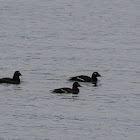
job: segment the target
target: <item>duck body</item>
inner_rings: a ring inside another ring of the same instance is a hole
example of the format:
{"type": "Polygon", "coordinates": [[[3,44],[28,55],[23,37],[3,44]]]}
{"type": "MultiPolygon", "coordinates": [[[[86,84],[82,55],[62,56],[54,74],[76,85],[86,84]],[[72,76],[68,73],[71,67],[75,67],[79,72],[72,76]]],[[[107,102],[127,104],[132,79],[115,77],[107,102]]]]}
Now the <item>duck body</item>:
{"type": "Polygon", "coordinates": [[[53,92],[56,93],[69,93],[78,94],[79,92],[79,91],[78,87],[82,87],[81,86],[78,82],[74,82],[73,85],[73,87],[71,88],[64,87],[62,88],[54,89],[53,92]]]}
{"type": "Polygon", "coordinates": [[[21,76],[21,73],[19,71],[15,71],[14,76],[13,74],[13,78],[9,78],[9,77],[2,78],[0,79],[0,83],[4,83],[13,84],[20,84],[20,80],[19,76],[21,76]]]}
{"type": "Polygon", "coordinates": [[[73,77],[72,76],[69,80],[73,81],[86,82],[90,82],[94,84],[96,84],[98,80],[97,77],[101,77],[101,75],[97,72],[93,72],[92,76],[90,77],[85,75],[81,75],[73,77]]]}
{"type": "Polygon", "coordinates": [[[92,82],[92,79],[88,76],[82,75],[78,75],[80,76],[71,77],[69,80],[73,81],[86,82],[92,82]]]}

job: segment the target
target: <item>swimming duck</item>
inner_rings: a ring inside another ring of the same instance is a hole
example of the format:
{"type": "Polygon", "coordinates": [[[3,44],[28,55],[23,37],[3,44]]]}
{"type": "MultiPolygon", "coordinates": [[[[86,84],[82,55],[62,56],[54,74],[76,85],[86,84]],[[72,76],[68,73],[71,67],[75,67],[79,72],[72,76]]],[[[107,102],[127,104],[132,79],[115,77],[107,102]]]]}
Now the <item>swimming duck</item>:
{"type": "Polygon", "coordinates": [[[69,80],[73,81],[86,82],[92,82],[93,84],[97,83],[98,80],[97,77],[101,77],[101,75],[97,72],[93,72],[92,76],[90,77],[85,75],[81,75],[73,77],[72,76],[69,80]]]}
{"type": "Polygon", "coordinates": [[[71,88],[67,88],[67,87],[55,89],[54,88],[53,92],[58,93],[69,93],[78,94],[79,92],[79,91],[78,87],[82,87],[81,86],[78,82],[74,82],[73,85],[73,87],[71,88]]]}
{"type": "Polygon", "coordinates": [[[4,83],[13,84],[20,84],[20,80],[19,76],[21,76],[21,73],[19,71],[15,71],[15,74],[14,72],[13,78],[7,78],[9,77],[2,78],[0,79],[0,83],[4,83]]]}

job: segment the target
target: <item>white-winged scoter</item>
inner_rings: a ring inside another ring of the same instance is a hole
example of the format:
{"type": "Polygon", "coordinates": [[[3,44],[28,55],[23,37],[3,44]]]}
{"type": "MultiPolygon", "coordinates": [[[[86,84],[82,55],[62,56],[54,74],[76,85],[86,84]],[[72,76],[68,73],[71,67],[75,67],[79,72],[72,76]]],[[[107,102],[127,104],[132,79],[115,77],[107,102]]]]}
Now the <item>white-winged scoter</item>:
{"type": "Polygon", "coordinates": [[[97,72],[93,72],[92,76],[90,77],[85,75],[81,75],[73,77],[72,76],[69,80],[73,81],[86,82],[93,82],[91,83],[96,84],[98,80],[97,77],[101,77],[101,75],[97,72]]]}
{"type": "Polygon", "coordinates": [[[67,88],[67,87],[55,89],[54,88],[53,92],[58,93],[69,93],[78,94],[79,92],[79,91],[78,87],[82,87],[81,86],[78,82],[74,82],[73,85],[73,87],[71,88],[67,88]]]}
{"type": "Polygon", "coordinates": [[[0,83],[4,83],[13,84],[20,84],[20,80],[19,76],[21,76],[21,73],[19,71],[15,71],[14,76],[13,74],[13,78],[9,78],[9,77],[2,78],[0,79],[0,83]]]}

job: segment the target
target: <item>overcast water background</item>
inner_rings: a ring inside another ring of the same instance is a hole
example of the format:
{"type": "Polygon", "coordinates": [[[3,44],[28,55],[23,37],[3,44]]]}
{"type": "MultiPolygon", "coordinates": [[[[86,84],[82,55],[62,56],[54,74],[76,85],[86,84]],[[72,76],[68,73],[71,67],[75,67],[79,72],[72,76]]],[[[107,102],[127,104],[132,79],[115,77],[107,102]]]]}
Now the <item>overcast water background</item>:
{"type": "Polygon", "coordinates": [[[12,77],[15,70],[19,70],[22,74],[20,85],[16,85],[0,84],[0,140],[78,140],[140,140],[140,7],[140,0],[116,0],[59,0],[0,0],[0,77],[12,77]],[[76,96],[64,94],[52,94],[51,90],[55,88],[66,87],[71,87],[73,82],[67,81],[69,77],[81,74],[90,75],[97,70],[103,77],[99,77],[99,86],[95,87],[91,84],[87,84],[81,83],[80,93],[76,96]]]}

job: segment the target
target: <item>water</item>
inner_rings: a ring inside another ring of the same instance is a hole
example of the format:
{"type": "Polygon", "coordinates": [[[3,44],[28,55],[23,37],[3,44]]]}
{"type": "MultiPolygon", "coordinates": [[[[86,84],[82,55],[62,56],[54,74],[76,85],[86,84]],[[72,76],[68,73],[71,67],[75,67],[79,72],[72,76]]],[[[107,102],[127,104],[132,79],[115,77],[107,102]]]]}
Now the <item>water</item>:
{"type": "Polygon", "coordinates": [[[116,1],[108,0],[104,1],[98,0],[63,0],[59,1],[53,0],[1,0],[0,3],[0,68],[0,77],[12,77],[15,70],[19,70],[22,74],[20,85],[10,85],[4,84],[0,85],[0,140],[28,140],[60,140],[64,139],[71,140],[108,140],[140,140],[140,134],[140,75],[140,29],[139,0],[129,0],[125,1],[121,0],[116,1]],[[103,77],[99,78],[99,86],[95,87],[90,84],[81,83],[80,93],[76,96],[70,95],[51,94],[51,90],[55,88],[64,87],[71,87],[73,83],[68,81],[69,77],[81,74],[90,75],[97,70],[103,77]]]}

